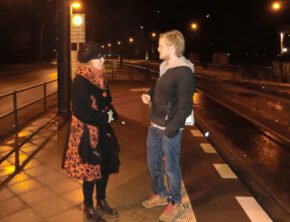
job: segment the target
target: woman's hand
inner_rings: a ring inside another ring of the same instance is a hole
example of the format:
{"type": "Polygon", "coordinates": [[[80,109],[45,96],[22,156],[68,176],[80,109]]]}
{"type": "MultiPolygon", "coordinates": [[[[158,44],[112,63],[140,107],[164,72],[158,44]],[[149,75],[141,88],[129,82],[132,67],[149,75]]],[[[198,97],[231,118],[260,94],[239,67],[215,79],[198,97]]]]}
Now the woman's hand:
{"type": "Polygon", "coordinates": [[[150,95],[146,94],[142,94],[141,98],[144,104],[150,104],[151,99],[150,95]]]}
{"type": "Polygon", "coordinates": [[[114,111],[110,110],[107,112],[108,116],[108,123],[112,123],[110,122],[114,121],[113,112],[114,111]]]}

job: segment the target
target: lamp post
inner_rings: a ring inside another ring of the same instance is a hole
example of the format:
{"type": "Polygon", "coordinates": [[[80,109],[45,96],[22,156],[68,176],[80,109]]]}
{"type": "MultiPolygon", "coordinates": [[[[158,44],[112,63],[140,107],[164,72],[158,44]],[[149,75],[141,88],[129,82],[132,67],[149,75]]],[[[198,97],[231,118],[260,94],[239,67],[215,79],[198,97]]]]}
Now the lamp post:
{"type": "Polygon", "coordinates": [[[71,5],[70,10],[70,15],[74,14],[73,13],[73,9],[76,8],[74,9],[79,9],[81,6],[81,4],[77,2],[73,2],[71,5]]]}
{"type": "Polygon", "coordinates": [[[70,35],[69,28],[69,3],[65,0],[56,0],[57,12],[57,64],[58,86],[58,113],[66,118],[70,112],[70,88],[71,84],[70,67],[70,49],[69,42],[70,38],[69,33],[70,35]]]}

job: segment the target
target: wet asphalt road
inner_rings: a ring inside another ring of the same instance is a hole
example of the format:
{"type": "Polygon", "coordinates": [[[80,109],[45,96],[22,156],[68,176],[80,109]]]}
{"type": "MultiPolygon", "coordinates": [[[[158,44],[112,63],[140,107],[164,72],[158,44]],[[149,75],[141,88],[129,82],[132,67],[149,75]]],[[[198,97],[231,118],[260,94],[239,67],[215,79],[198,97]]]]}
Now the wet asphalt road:
{"type": "Polygon", "coordinates": [[[261,130],[248,121],[211,100],[201,93],[197,93],[196,96],[195,112],[201,128],[210,133],[209,139],[216,145],[216,147],[223,157],[231,166],[242,179],[260,202],[267,210],[276,215],[283,214],[287,215],[286,211],[290,211],[290,150],[285,146],[276,142],[263,133],[261,130]]]}

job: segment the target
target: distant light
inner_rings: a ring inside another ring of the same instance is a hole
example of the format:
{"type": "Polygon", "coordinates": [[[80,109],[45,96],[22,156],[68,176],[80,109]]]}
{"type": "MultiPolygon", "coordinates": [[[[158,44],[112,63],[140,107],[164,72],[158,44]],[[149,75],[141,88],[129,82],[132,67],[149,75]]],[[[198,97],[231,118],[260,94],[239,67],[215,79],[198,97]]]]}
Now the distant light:
{"type": "Polygon", "coordinates": [[[160,10],[157,10],[156,13],[159,14],[160,12],[160,10]]]}
{"type": "Polygon", "coordinates": [[[288,49],[287,48],[283,48],[282,51],[284,53],[288,52],[288,49]]]}
{"type": "Polygon", "coordinates": [[[129,39],[130,44],[131,43],[135,40],[131,37],[129,39]]]}
{"type": "Polygon", "coordinates": [[[230,53],[227,53],[228,56],[230,56],[230,53]]]}
{"type": "Polygon", "coordinates": [[[193,22],[193,24],[192,22],[190,26],[192,30],[197,30],[198,26],[197,23],[193,22]]]}
{"type": "Polygon", "coordinates": [[[121,45],[121,41],[118,41],[117,44],[120,45],[121,45]]]}
{"type": "Polygon", "coordinates": [[[100,47],[104,48],[106,46],[103,45],[100,47]]]}
{"type": "Polygon", "coordinates": [[[206,132],[205,135],[205,137],[209,137],[210,133],[208,132],[206,132]]]}
{"type": "Polygon", "coordinates": [[[274,1],[272,4],[272,9],[275,11],[279,11],[280,10],[282,6],[281,2],[277,1],[274,1]]]}
{"type": "Polygon", "coordinates": [[[154,32],[152,33],[151,34],[151,35],[153,38],[156,37],[156,33],[154,32]]]}
{"type": "Polygon", "coordinates": [[[142,26],[140,26],[141,31],[143,29],[145,28],[142,26]]]}
{"type": "Polygon", "coordinates": [[[210,16],[212,15],[208,14],[207,13],[206,18],[210,18],[210,16]]]}
{"type": "Polygon", "coordinates": [[[108,45],[108,47],[111,47],[112,46],[109,42],[108,45]]]}

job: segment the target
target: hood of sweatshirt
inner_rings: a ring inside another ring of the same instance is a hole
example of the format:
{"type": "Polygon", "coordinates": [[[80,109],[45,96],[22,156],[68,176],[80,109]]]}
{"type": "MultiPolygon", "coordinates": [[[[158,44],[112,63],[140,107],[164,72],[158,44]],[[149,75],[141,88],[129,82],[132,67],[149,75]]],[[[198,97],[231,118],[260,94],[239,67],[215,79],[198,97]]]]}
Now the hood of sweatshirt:
{"type": "Polygon", "coordinates": [[[169,65],[167,61],[163,61],[160,65],[160,77],[165,74],[167,70],[175,67],[185,66],[190,68],[194,74],[194,64],[192,63],[187,59],[183,56],[182,56],[178,58],[174,63],[169,65]]]}

